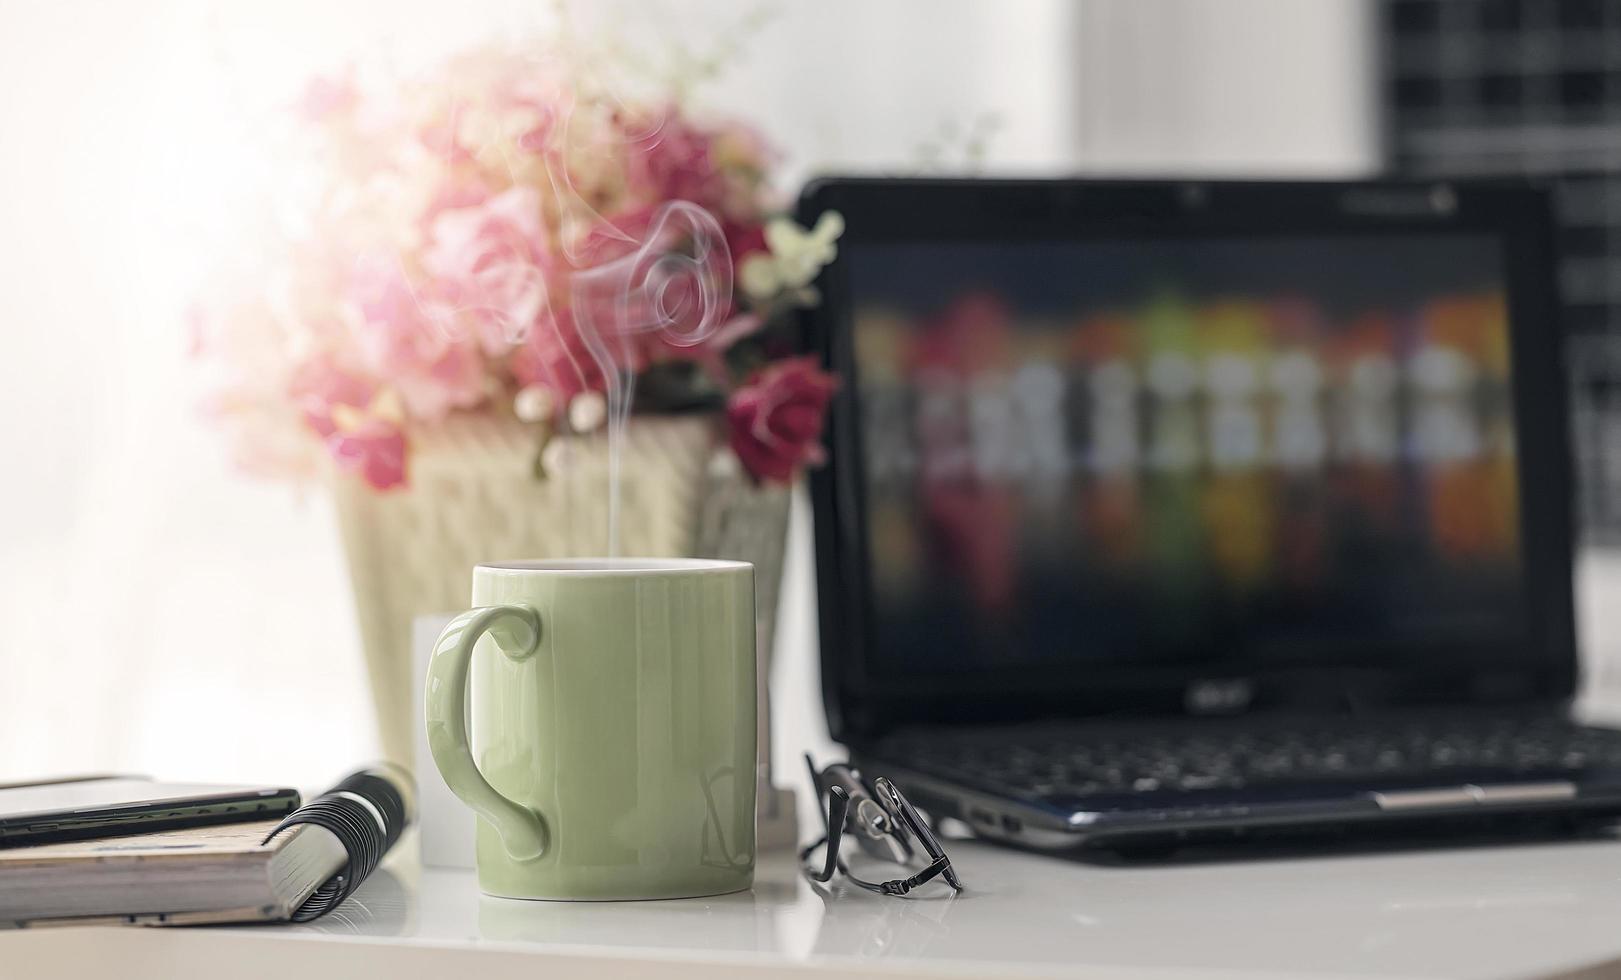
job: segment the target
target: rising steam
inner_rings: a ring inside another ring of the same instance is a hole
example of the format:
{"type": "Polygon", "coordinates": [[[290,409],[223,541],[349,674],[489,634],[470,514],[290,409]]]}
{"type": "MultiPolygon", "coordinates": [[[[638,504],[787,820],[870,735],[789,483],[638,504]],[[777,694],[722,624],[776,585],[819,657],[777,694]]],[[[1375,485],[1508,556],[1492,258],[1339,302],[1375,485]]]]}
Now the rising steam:
{"type": "Polygon", "coordinates": [[[730,253],[719,222],[705,209],[687,200],[665,202],[655,214],[645,237],[631,254],[570,274],[575,327],[606,381],[609,485],[608,556],[617,558],[620,467],[624,434],[635,389],[636,344],[651,339],[682,347],[695,347],[714,335],[731,304],[733,271],[730,253]]]}

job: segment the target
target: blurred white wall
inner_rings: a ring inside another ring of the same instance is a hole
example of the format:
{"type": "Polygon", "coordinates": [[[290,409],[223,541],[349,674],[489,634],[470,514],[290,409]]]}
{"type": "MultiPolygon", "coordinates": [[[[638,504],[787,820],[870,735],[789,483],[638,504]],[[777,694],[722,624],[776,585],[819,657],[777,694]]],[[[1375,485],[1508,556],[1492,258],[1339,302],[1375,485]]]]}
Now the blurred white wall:
{"type": "Polygon", "coordinates": [[[1376,83],[1376,5],[1371,2],[1300,2],[1296,0],[1225,0],[1219,4],[1188,0],[1089,0],[1076,6],[1078,46],[1075,63],[1078,98],[1075,151],[1087,167],[1107,172],[1255,176],[1343,177],[1369,175],[1380,166],[1378,94],[1376,83]]]}
{"type": "MultiPolygon", "coordinates": [[[[320,783],[374,750],[349,597],[330,506],[321,494],[250,481],[228,470],[220,442],[195,413],[196,374],[185,353],[184,310],[207,258],[232,244],[232,226],[276,168],[252,151],[263,114],[289,102],[306,76],[356,60],[412,65],[469,43],[546,26],[544,8],[516,0],[362,0],[224,4],[185,0],[0,0],[0,504],[0,781],[48,772],[118,769],[199,778],[320,783]]],[[[982,160],[986,171],[1355,173],[1374,160],[1366,7],[1354,0],[1233,0],[1219,5],[1187,0],[894,0],[791,3],[741,47],[731,72],[699,95],[702,102],[755,119],[786,151],[789,184],[808,172],[850,168],[888,173],[964,166],[969,136],[994,119],[982,160]]],[[[802,507],[782,631],[780,716],[793,733],[781,754],[818,740],[811,655],[815,642],[802,507]]],[[[578,4],[579,18],[682,41],[699,50],[749,8],[729,3],[578,4]]]]}

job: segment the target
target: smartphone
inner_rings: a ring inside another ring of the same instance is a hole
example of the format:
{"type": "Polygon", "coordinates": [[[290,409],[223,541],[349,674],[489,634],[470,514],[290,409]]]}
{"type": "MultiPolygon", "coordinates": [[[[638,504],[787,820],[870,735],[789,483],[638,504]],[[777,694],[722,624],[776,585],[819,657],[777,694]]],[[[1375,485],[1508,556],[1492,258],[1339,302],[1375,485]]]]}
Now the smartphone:
{"type": "Polygon", "coordinates": [[[0,784],[0,848],[181,829],[194,826],[281,818],[301,805],[298,791],[286,788],[165,783],[138,776],[106,775],[77,777],[42,782],[0,784]]]}

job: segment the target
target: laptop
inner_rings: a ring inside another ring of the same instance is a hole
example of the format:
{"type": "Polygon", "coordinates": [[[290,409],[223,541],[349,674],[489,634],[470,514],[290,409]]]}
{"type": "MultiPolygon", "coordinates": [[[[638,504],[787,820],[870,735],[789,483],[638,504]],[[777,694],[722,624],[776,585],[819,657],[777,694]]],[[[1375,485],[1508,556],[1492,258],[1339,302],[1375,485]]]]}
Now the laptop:
{"type": "Polygon", "coordinates": [[[1530,185],[820,179],[801,194],[801,220],[837,209],[847,226],[807,324],[842,386],[828,418],[828,465],[812,475],[824,696],[832,733],[870,773],[888,776],[934,815],[961,818],[982,836],[1045,848],[1097,845],[1139,850],[1258,835],[1471,826],[1562,828],[1621,813],[1621,732],[1579,725],[1568,713],[1576,682],[1569,460],[1548,198],[1530,185]]]}

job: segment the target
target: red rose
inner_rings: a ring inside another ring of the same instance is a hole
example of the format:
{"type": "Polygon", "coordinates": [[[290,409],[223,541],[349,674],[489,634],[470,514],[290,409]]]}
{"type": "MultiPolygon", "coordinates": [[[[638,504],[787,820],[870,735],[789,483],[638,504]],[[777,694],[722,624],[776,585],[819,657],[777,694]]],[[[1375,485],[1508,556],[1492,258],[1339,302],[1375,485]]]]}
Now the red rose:
{"type": "Polygon", "coordinates": [[[819,370],[813,357],[801,357],[778,362],[761,370],[731,396],[727,410],[730,427],[730,444],[745,467],[758,481],[790,483],[801,465],[821,463],[825,454],[819,443],[826,407],[836,387],[837,379],[819,370]]]}

